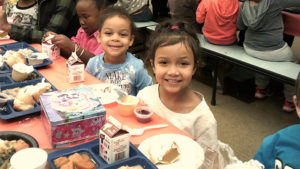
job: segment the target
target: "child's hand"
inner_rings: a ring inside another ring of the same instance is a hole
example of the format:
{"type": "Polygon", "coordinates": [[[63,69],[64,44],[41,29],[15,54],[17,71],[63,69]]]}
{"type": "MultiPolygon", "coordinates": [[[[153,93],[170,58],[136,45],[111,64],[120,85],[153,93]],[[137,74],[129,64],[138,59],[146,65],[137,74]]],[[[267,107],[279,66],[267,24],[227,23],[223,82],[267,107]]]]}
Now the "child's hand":
{"type": "Polygon", "coordinates": [[[75,47],[75,43],[72,41],[66,36],[62,34],[56,34],[52,40],[53,43],[63,50],[69,54],[70,54],[74,51],[75,47]]]}
{"type": "Polygon", "coordinates": [[[45,33],[43,37],[42,38],[42,42],[46,40],[44,39],[50,35],[56,35],[56,33],[54,32],[48,31],[50,32],[45,33]]]}
{"type": "Polygon", "coordinates": [[[5,30],[3,31],[9,32],[10,31],[9,28],[10,25],[7,21],[7,17],[6,13],[4,9],[0,9],[0,30],[5,30]]]}

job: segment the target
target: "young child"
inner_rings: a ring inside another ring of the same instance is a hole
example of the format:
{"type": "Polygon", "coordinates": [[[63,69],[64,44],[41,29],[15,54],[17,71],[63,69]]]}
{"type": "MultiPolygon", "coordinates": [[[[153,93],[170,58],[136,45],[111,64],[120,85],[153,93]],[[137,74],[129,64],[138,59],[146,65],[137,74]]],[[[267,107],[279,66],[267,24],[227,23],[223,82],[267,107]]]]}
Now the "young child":
{"type": "Polygon", "coordinates": [[[78,30],[76,37],[73,37],[70,39],[66,36],[62,34],[56,34],[52,32],[48,32],[45,36],[48,36],[50,33],[55,35],[52,41],[55,44],[61,49],[62,55],[68,57],[76,50],[77,55],[86,65],[90,58],[102,53],[103,51],[101,44],[98,43],[97,38],[98,31],[99,25],[99,20],[102,10],[110,5],[114,4],[115,0],[78,0],[76,5],[76,9],[79,20],[81,26],[78,30]]]}
{"type": "Polygon", "coordinates": [[[149,7],[149,0],[118,0],[115,6],[117,6],[125,8],[128,13],[129,13],[131,18],[132,18],[134,22],[146,22],[152,20],[152,13],[149,7]]]}
{"type": "Polygon", "coordinates": [[[213,44],[220,45],[230,45],[236,42],[236,28],[237,30],[236,21],[238,16],[240,3],[236,0],[202,0],[199,4],[196,13],[196,19],[198,23],[204,23],[202,31],[204,36],[207,40],[209,42],[213,44]]]}
{"type": "MultiPolygon", "coordinates": [[[[281,12],[284,8],[300,6],[300,0],[247,0],[242,3],[237,21],[237,25],[240,30],[246,30],[244,43],[243,45],[246,53],[251,56],[270,61],[295,61],[295,57],[291,49],[283,39],[283,35],[284,27],[281,12]]],[[[255,81],[256,86],[255,98],[262,99],[270,95],[270,89],[268,88],[269,80],[268,78],[260,74],[256,74],[255,81]]],[[[292,99],[292,97],[295,92],[294,86],[284,84],[284,89],[285,101],[282,109],[287,112],[293,112],[295,109],[292,99]]]]}
{"type": "Polygon", "coordinates": [[[163,118],[168,119],[172,124],[190,134],[199,144],[214,150],[217,143],[217,126],[216,121],[202,94],[194,91],[189,88],[189,85],[198,65],[200,62],[200,53],[199,42],[194,30],[187,24],[179,20],[168,20],[157,27],[150,40],[148,59],[149,59],[158,84],[147,87],[139,92],[137,96],[146,104],[153,109],[155,113],[163,118]]]}
{"type": "MultiPolygon", "coordinates": [[[[266,169],[272,168],[279,169],[289,168],[290,169],[299,169],[300,163],[299,156],[300,158],[300,137],[299,133],[300,129],[300,124],[296,124],[288,127],[279,131],[272,135],[265,138],[261,146],[253,158],[264,164],[266,169]]],[[[296,84],[296,95],[292,97],[295,105],[298,117],[300,117],[300,99],[299,101],[300,95],[300,74],[299,72],[296,84]]]]}
{"type": "Polygon", "coordinates": [[[11,6],[7,6],[6,11],[8,19],[12,21],[9,21],[13,23],[16,25],[24,27],[33,28],[37,25],[37,18],[38,8],[38,4],[36,0],[19,0],[11,6]]]}
{"type": "Polygon", "coordinates": [[[103,53],[90,59],[87,65],[86,70],[87,71],[102,81],[108,83],[112,83],[117,85],[124,89],[128,94],[135,95],[142,89],[147,86],[152,85],[152,78],[148,74],[147,70],[144,68],[144,64],[142,60],[135,58],[131,53],[127,52],[128,48],[133,44],[134,38],[133,33],[135,29],[134,23],[125,9],[118,7],[109,7],[103,11],[100,18],[98,40],[101,44],[105,53],[103,53]]]}

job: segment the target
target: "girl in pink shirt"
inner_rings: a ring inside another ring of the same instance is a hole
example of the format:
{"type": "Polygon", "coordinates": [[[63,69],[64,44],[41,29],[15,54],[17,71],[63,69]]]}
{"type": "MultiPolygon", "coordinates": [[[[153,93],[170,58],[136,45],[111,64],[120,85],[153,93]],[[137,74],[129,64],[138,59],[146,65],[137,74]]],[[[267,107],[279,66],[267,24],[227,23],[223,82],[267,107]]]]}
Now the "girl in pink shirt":
{"type": "Polygon", "coordinates": [[[73,37],[70,39],[66,36],[62,34],[56,34],[52,32],[48,32],[45,36],[51,34],[55,34],[54,38],[52,38],[52,42],[58,46],[61,50],[61,55],[68,57],[76,50],[77,55],[86,65],[89,59],[104,52],[100,43],[98,43],[97,38],[98,31],[99,25],[99,20],[102,10],[110,5],[114,4],[117,0],[78,0],[76,5],[76,9],[79,20],[81,26],[78,30],[76,37],[73,37]]]}

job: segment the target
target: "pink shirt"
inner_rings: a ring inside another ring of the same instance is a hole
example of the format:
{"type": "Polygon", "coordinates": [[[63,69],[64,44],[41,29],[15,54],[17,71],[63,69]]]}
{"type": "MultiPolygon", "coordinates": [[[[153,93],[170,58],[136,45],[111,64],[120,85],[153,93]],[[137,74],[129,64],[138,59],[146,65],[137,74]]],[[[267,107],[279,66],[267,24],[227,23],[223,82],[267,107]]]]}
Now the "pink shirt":
{"type": "Polygon", "coordinates": [[[98,55],[104,52],[104,51],[100,43],[98,43],[97,38],[98,31],[94,32],[93,34],[89,35],[80,27],[78,30],[76,37],[72,37],[71,40],[85,50],[86,50],[94,54],[94,55],[98,55]]]}

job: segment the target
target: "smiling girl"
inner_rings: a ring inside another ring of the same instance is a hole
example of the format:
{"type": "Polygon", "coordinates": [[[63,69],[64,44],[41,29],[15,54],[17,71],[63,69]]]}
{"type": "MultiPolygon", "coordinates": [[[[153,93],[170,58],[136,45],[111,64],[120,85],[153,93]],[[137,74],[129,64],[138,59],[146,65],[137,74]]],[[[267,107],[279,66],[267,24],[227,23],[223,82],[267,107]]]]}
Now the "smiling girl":
{"type": "Polygon", "coordinates": [[[98,41],[100,42],[104,51],[105,52],[90,59],[85,70],[102,81],[108,83],[116,84],[126,91],[128,94],[135,95],[142,89],[147,86],[152,85],[152,78],[148,74],[147,70],[144,68],[144,64],[142,60],[138,59],[126,50],[133,44],[134,38],[133,33],[135,29],[134,23],[125,9],[118,7],[110,7],[105,9],[101,15],[99,27],[98,41]]]}
{"type": "Polygon", "coordinates": [[[181,129],[193,136],[197,142],[210,148],[213,149],[217,142],[217,126],[216,121],[202,94],[190,89],[189,85],[199,62],[200,53],[199,44],[195,33],[188,24],[177,20],[169,20],[157,27],[150,39],[148,59],[149,59],[158,84],[145,88],[138,93],[138,97],[143,100],[144,103],[151,107],[156,114],[166,119],[180,129],[181,129]]]}

